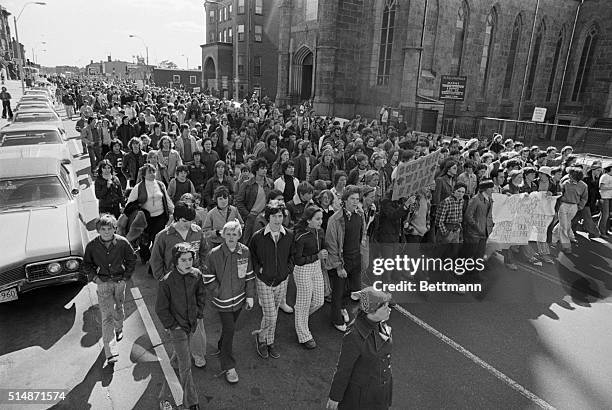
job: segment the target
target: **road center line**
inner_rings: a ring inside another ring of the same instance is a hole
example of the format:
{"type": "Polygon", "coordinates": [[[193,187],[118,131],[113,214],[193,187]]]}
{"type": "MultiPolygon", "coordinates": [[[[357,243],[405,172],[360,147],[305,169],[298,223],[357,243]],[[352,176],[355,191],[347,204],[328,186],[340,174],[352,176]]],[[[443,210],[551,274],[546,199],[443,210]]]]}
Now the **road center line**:
{"type": "Polygon", "coordinates": [[[543,409],[555,409],[553,406],[515,381],[480,358],[450,338],[440,332],[399,305],[395,305],[395,309],[400,313],[434,336],[460,353],[467,358],[492,374],[497,378],[543,409]]]}
{"type": "Polygon", "coordinates": [[[160,365],[171,391],[176,405],[181,407],[182,403],[183,391],[179,381],[174,370],[170,364],[170,360],[157,330],[139,289],[136,287],[132,287],[131,291],[139,313],[142,319],[156,354],[160,362],[160,365]]]}

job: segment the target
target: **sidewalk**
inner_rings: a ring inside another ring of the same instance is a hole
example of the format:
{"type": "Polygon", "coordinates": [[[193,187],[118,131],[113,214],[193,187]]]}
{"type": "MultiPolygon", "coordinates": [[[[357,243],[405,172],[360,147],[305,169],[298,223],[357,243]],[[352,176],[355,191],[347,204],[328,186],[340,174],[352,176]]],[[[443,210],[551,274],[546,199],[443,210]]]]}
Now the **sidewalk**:
{"type": "MultiPolygon", "coordinates": [[[[6,87],[11,96],[11,107],[13,110],[21,98],[23,94],[21,86],[21,80],[7,80],[3,86],[6,87]]],[[[0,118],[0,128],[8,124],[8,120],[0,118]]]]}

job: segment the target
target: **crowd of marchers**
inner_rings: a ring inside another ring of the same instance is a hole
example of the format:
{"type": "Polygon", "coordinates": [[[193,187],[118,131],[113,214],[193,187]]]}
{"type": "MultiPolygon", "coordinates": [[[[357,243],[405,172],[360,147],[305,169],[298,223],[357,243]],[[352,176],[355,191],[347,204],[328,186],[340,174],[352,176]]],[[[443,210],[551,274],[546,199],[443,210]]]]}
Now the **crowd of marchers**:
{"type": "MultiPolygon", "coordinates": [[[[387,324],[390,296],[361,285],[368,265],[370,244],[422,243],[443,244],[446,258],[464,255],[487,258],[487,239],[493,228],[492,212],[493,192],[509,195],[541,191],[559,197],[547,240],[501,250],[506,268],[516,271],[518,259],[531,264],[553,263],[554,252],[572,252],[576,228],[586,231],[590,237],[608,237],[610,204],[612,197],[612,164],[594,163],[586,169],[578,165],[572,147],[529,147],[500,135],[467,141],[411,132],[403,122],[392,127],[383,108],[379,119],[369,121],[358,116],[343,123],[316,115],[307,102],[298,107],[279,107],[266,97],[234,102],[174,89],[154,87],[137,88],[134,84],[57,79],[57,97],[65,106],[68,116],[78,115],[76,126],[90,160],[101,217],[97,227],[100,235],[88,245],[84,260],[85,271],[98,286],[106,359],[116,361],[113,341],[121,340],[125,285],[135,268],[137,256],[159,283],[156,311],[174,346],[172,362],[177,366],[184,392],[183,406],[197,406],[198,400],[191,373],[192,359],[197,367],[206,366],[206,356],[218,356],[227,381],[233,385],[240,380],[232,348],[235,324],[242,310],[260,306],[263,317],[254,335],[254,351],[263,359],[278,359],[282,352],[275,340],[278,310],[295,315],[296,340],[308,350],[318,346],[308,324],[309,316],[329,302],[329,321],[345,337],[328,401],[329,408],[387,408],[391,403],[391,329],[387,324]],[[441,153],[434,183],[407,198],[393,199],[396,166],[436,151],[441,153]],[[208,302],[218,313],[223,328],[215,350],[207,353],[203,307],[208,302]],[[296,288],[295,306],[290,306],[286,299],[288,285],[296,288]]],[[[166,388],[159,394],[164,408],[168,407],[166,388]]]]}

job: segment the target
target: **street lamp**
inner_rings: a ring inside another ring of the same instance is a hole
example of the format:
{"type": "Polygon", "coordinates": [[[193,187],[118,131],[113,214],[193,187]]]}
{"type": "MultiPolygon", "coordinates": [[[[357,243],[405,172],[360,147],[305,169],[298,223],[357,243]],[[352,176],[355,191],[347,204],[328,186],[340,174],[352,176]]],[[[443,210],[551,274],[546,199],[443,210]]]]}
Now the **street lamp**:
{"type": "Polygon", "coordinates": [[[146,63],[147,67],[149,65],[148,48],[147,44],[145,43],[144,39],[136,35],[130,34],[129,37],[132,38],[136,38],[140,39],[145,47],[146,51],[146,63]]]}
{"type": "Polygon", "coordinates": [[[189,61],[188,56],[187,56],[183,54],[181,56],[186,58],[187,67],[185,68],[189,69],[189,61]]]}
{"type": "MultiPolygon", "coordinates": [[[[235,44],[235,65],[234,88],[234,100],[237,101],[239,100],[239,82],[240,84],[239,77],[239,52],[238,48],[239,44],[238,37],[238,26],[236,26],[234,30],[235,35],[233,37],[235,44]]],[[[210,0],[206,0],[204,3],[205,10],[207,5],[212,5],[221,6],[225,5],[219,1],[210,0]]],[[[208,15],[205,16],[205,21],[209,21],[208,15]]],[[[217,21],[216,17],[214,21],[217,21]]],[[[206,70],[205,66],[203,70],[206,70]]]]}
{"type": "Polygon", "coordinates": [[[25,88],[22,69],[24,57],[21,52],[21,48],[19,45],[19,39],[18,35],[17,22],[26,7],[31,4],[39,5],[43,6],[46,5],[46,2],[36,2],[32,1],[30,2],[26,2],[19,13],[16,17],[14,16],[15,35],[16,39],[18,52],[20,60],[21,60],[21,64],[18,64],[18,69],[20,73],[21,83],[22,89],[22,93],[25,93],[25,88]]]}

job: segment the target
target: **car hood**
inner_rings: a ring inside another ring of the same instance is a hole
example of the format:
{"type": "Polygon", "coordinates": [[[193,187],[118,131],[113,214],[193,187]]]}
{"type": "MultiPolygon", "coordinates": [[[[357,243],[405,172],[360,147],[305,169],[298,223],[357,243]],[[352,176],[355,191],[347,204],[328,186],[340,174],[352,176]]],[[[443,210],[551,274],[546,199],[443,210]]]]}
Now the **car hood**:
{"type": "Polygon", "coordinates": [[[64,204],[55,208],[47,208],[13,211],[0,213],[0,226],[3,233],[0,237],[0,267],[3,267],[66,256],[70,254],[70,236],[67,221],[67,208],[64,204]]]}

